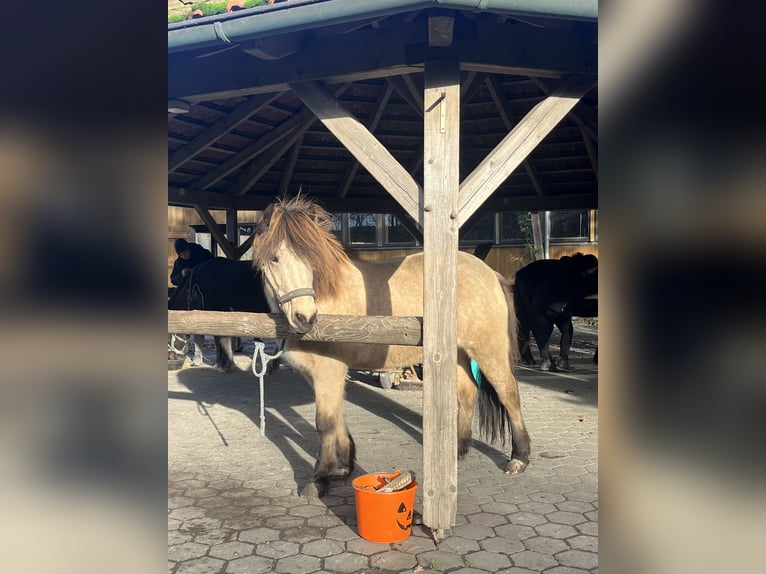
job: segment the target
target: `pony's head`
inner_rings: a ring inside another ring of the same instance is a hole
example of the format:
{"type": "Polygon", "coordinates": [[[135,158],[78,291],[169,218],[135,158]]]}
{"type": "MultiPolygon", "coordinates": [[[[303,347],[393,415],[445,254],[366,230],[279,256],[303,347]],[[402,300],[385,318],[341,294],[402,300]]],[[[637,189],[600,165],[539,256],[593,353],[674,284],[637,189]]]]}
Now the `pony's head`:
{"type": "Polygon", "coordinates": [[[348,260],[343,247],[330,230],[332,218],[324,209],[302,197],[290,199],[280,199],[266,209],[254,235],[253,246],[253,263],[262,270],[266,295],[282,310],[293,329],[299,333],[308,333],[313,327],[317,316],[316,297],[334,297],[338,286],[339,266],[348,260]]]}

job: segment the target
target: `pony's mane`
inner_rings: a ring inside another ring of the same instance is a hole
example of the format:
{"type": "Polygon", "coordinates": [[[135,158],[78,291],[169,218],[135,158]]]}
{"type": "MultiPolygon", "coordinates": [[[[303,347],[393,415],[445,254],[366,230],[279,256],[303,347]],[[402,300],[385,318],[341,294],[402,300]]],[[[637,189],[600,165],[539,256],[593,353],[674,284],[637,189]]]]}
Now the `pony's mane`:
{"type": "Polygon", "coordinates": [[[253,243],[253,263],[260,267],[269,262],[278,248],[283,242],[299,258],[303,260],[313,269],[314,279],[314,288],[318,297],[334,297],[339,286],[340,268],[349,262],[349,257],[343,246],[331,231],[332,217],[326,210],[306,198],[300,196],[290,199],[279,199],[267,209],[255,235],[253,243]]]}

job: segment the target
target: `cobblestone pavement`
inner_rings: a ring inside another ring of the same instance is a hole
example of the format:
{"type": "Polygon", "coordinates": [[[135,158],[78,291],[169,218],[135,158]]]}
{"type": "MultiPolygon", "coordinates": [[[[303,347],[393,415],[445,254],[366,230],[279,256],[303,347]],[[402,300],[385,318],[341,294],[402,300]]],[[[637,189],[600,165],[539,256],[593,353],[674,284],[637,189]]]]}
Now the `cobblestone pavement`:
{"type": "MultiPolygon", "coordinates": [[[[311,473],[318,442],[314,426],[314,407],[309,386],[287,367],[265,378],[265,438],[259,432],[259,390],[246,355],[235,356],[240,372],[223,374],[208,366],[168,372],[168,571],[175,574],[260,573],[310,574],[315,573],[380,574],[420,572],[460,574],[544,572],[554,574],[598,572],[597,367],[590,361],[595,347],[595,332],[576,328],[572,356],[573,373],[544,373],[524,366],[517,369],[524,412],[534,451],[526,473],[513,476],[502,473],[507,456],[501,446],[484,444],[474,428],[475,446],[460,463],[457,525],[436,545],[428,528],[416,524],[407,540],[392,544],[370,543],[359,537],[351,479],[336,482],[322,499],[305,499],[296,495],[311,473]]],[[[357,446],[357,467],[352,477],[372,472],[411,469],[422,476],[422,390],[382,389],[373,375],[352,372],[347,386],[346,409],[348,424],[357,446]]],[[[415,500],[416,513],[423,507],[419,488],[415,500]]],[[[209,348],[205,351],[206,364],[214,362],[209,348]]]]}

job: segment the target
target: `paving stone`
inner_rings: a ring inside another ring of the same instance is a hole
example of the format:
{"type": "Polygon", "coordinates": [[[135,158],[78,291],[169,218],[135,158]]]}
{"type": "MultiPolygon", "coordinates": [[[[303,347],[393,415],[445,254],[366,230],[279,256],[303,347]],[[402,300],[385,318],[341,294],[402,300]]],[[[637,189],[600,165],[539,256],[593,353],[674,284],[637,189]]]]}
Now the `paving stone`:
{"type": "Polygon", "coordinates": [[[354,553],[348,552],[347,553],[331,556],[324,560],[324,566],[327,571],[340,574],[361,572],[369,566],[369,557],[354,553]]]}
{"type": "Polygon", "coordinates": [[[567,525],[554,523],[547,523],[542,525],[535,527],[536,532],[541,536],[560,539],[565,539],[576,535],[578,531],[575,527],[567,525]]]}
{"type": "Polygon", "coordinates": [[[491,537],[495,534],[492,528],[475,524],[467,524],[454,527],[452,530],[453,535],[469,539],[478,540],[491,537]]]}
{"type": "Polygon", "coordinates": [[[370,559],[370,565],[381,569],[397,571],[401,570],[414,568],[417,564],[417,560],[415,556],[397,551],[391,550],[383,553],[374,555],[370,559]]]}
{"type": "Polygon", "coordinates": [[[479,544],[482,549],[491,552],[497,552],[506,554],[510,554],[521,551],[526,549],[524,545],[520,540],[496,536],[479,541],[479,544]]]}
{"type": "Polygon", "coordinates": [[[230,518],[224,519],[222,523],[223,527],[236,530],[243,530],[255,528],[263,526],[264,522],[264,519],[256,516],[245,514],[246,515],[237,516],[230,518]]]}
{"type": "Polygon", "coordinates": [[[466,568],[461,568],[456,570],[452,570],[450,574],[490,574],[495,571],[491,571],[470,567],[466,568]]]}
{"type": "Polygon", "coordinates": [[[545,492],[539,492],[528,495],[528,497],[532,502],[536,502],[554,504],[560,503],[565,501],[566,499],[563,495],[555,493],[545,492]]]}
{"type": "Polygon", "coordinates": [[[587,502],[583,502],[570,500],[559,503],[555,505],[558,510],[565,511],[581,513],[585,513],[590,512],[595,510],[593,505],[587,502]]]}
{"type": "Polygon", "coordinates": [[[244,515],[246,512],[246,508],[235,506],[227,506],[213,509],[206,509],[206,516],[215,519],[224,520],[244,515]]]}
{"type": "Polygon", "coordinates": [[[509,524],[496,527],[494,530],[497,536],[508,538],[512,540],[524,540],[538,535],[536,531],[530,526],[514,524],[509,524]]]}
{"type": "Polygon", "coordinates": [[[167,541],[169,546],[173,545],[177,545],[192,541],[193,537],[190,533],[186,532],[182,532],[178,530],[172,530],[168,532],[167,541]]]}
{"type": "Polygon", "coordinates": [[[317,557],[302,555],[296,555],[278,559],[273,571],[289,574],[307,574],[321,568],[321,560],[317,557]]]}
{"type": "Polygon", "coordinates": [[[465,538],[458,536],[451,536],[440,542],[439,549],[444,550],[451,551],[457,554],[466,554],[470,552],[474,552],[480,549],[479,543],[475,540],[465,538]]]}
{"type": "Polygon", "coordinates": [[[349,541],[358,538],[357,532],[348,526],[346,525],[338,526],[327,529],[326,533],[326,537],[338,540],[345,541],[349,541]]]}
{"type": "Polygon", "coordinates": [[[357,538],[346,543],[346,547],[349,552],[353,552],[367,556],[388,551],[390,548],[390,544],[375,543],[358,537],[357,538]]]}
{"type": "Polygon", "coordinates": [[[297,516],[282,515],[280,516],[274,516],[265,520],[265,525],[269,527],[281,530],[288,529],[292,529],[304,526],[306,521],[305,518],[297,516]]]}
{"type": "Polygon", "coordinates": [[[417,554],[425,551],[437,549],[434,539],[411,535],[402,541],[392,544],[392,549],[411,554],[417,554]]]}
{"type": "Polygon", "coordinates": [[[224,528],[220,528],[201,533],[194,537],[194,541],[203,544],[210,546],[221,543],[236,540],[237,532],[233,530],[224,528]]]}
{"type": "Polygon", "coordinates": [[[476,524],[489,527],[493,527],[508,523],[508,520],[503,515],[486,512],[480,512],[482,513],[472,514],[467,516],[468,521],[472,524],[476,524]]]}
{"type": "Polygon", "coordinates": [[[580,524],[576,525],[576,529],[584,534],[594,536],[598,536],[598,523],[594,522],[587,522],[580,524]]]}
{"type": "Polygon", "coordinates": [[[261,518],[265,520],[277,516],[287,515],[287,510],[285,507],[276,505],[261,505],[263,506],[258,506],[248,509],[248,514],[254,517],[261,518]]]}
{"type": "Polygon", "coordinates": [[[594,573],[589,573],[589,571],[576,568],[567,567],[563,566],[557,566],[546,571],[546,574],[596,574],[594,573]]]}
{"type": "Polygon", "coordinates": [[[304,543],[323,538],[321,529],[320,528],[305,526],[299,526],[301,527],[288,528],[282,532],[282,539],[299,543],[304,543]]]}
{"type": "Polygon", "coordinates": [[[255,549],[255,554],[269,558],[276,559],[298,554],[300,550],[300,545],[293,542],[276,540],[258,544],[255,549]]]}
{"type": "Polygon", "coordinates": [[[220,492],[214,489],[206,488],[195,488],[184,491],[184,495],[191,498],[196,499],[203,499],[207,497],[218,496],[220,492]]]}
{"type": "Polygon", "coordinates": [[[271,541],[278,540],[280,536],[280,531],[271,528],[261,527],[254,528],[239,533],[239,539],[240,541],[252,543],[256,544],[271,541]]]}
{"type": "Polygon", "coordinates": [[[169,514],[169,518],[172,518],[184,521],[195,518],[202,518],[207,514],[205,509],[192,506],[186,506],[174,510],[169,514]]]}
{"type": "Polygon", "coordinates": [[[587,551],[597,553],[598,551],[598,538],[594,536],[583,535],[579,535],[567,539],[567,542],[572,549],[587,551]]]}
{"type": "Polygon", "coordinates": [[[512,564],[509,558],[504,554],[482,550],[477,552],[466,555],[464,559],[467,566],[482,569],[491,572],[495,572],[500,569],[512,566],[512,564]]]}
{"type": "Polygon", "coordinates": [[[561,565],[589,570],[598,567],[598,555],[592,552],[588,552],[581,550],[568,550],[555,555],[556,558],[561,565]]]}
{"type": "Polygon", "coordinates": [[[183,496],[173,496],[168,498],[168,509],[176,509],[190,506],[196,501],[192,498],[183,496]]]}
{"type": "Polygon", "coordinates": [[[315,516],[306,519],[306,525],[317,527],[323,529],[328,529],[346,524],[341,518],[340,518],[332,514],[323,514],[325,515],[315,516]]]}
{"type": "Polygon", "coordinates": [[[509,522],[515,525],[522,525],[531,527],[538,526],[546,522],[546,517],[532,512],[520,512],[509,515],[508,518],[509,522]]]}
{"type": "Polygon", "coordinates": [[[558,539],[541,536],[530,538],[524,541],[524,545],[528,550],[532,550],[544,554],[553,554],[567,550],[570,548],[566,541],[558,539]]]}
{"type": "Polygon", "coordinates": [[[176,571],[176,574],[218,574],[223,571],[223,569],[225,562],[219,559],[208,557],[197,558],[183,563],[179,565],[176,571]]]}
{"type": "Polygon", "coordinates": [[[460,555],[451,552],[438,550],[423,553],[417,556],[417,563],[427,569],[446,571],[450,569],[466,566],[464,561],[460,555]]]}
{"type": "Polygon", "coordinates": [[[326,557],[341,553],[345,550],[344,545],[337,541],[331,540],[323,539],[303,544],[301,553],[319,557],[326,557]]]}
{"type": "Polygon", "coordinates": [[[576,525],[588,521],[583,514],[579,513],[561,511],[557,511],[546,515],[546,518],[551,522],[570,525],[576,525]]]}
{"type": "Polygon", "coordinates": [[[507,502],[492,501],[494,502],[480,505],[481,510],[485,512],[490,512],[505,516],[506,515],[519,511],[518,506],[507,502]]]}
{"type": "Polygon", "coordinates": [[[551,567],[556,566],[558,563],[552,556],[529,550],[527,550],[512,555],[511,559],[514,566],[517,566],[539,572],[551,567]]]}
{"type": "Polygon", "coordinates": [[[224,507],[230,505],[232,501],[226,499],[222,497],[211,497],[195,502],[196,506],[203,508],[213,508],[224,507]]]}
{"type": "Polygon", "coordinates": [[[227,566],[225,572],[228,574],[260,574],[272,571],[273,563],[271,559],[258,556],[249,556],[230,561],[227,566]]]}
{"type": "Polygon", "coordinates": [[[218,544],[210,548],[209,555],[218,558],[226,560],[232,560],[252,554],[255,545],[235,541],[218,544]]]}
{"type": "Polygon", "coordinates": [[[204,556],[208,550],[207,546],[199,543],[191,542],[186,542],[168,547],[168,559],[178,562],[182,562],[188,560],[204,556]]]}

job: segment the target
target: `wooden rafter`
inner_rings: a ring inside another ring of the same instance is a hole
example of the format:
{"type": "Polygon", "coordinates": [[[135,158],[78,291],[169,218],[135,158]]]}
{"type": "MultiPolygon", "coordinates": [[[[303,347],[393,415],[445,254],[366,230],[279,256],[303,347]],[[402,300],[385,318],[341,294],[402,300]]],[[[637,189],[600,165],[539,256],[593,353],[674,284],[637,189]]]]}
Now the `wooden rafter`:
{"type": "Polygon", "coordinates": [[[330,132],[334,134],[375,179],[384,187],[415,221],[419,221],[419,212],[423,190],[420,186],[381,143],[323,86],[314,82],[301,82],[291,85],[292,89],[315,114],[330,132]]]}
{"type": "Polygon", "coordinates": [[[184,163],[247,120],[253,114],[279,97],[282,93],[278,93],[256,95],[241,104],[187,144],[181,147],[168,158],[168,173],[172,172],[184,163]]]}
{"type": "Polygon", "coordinates": [[[221,247],[227,257],[231,259],[234,259],[236,255],[235,248],[232,244],[221,231],[217,223],[207,209],[196,204],[194,208],[197,213],[205,224],[208,230],[221,247]]]}
{"type": "MultiPolygon", "coordinates": [[[[384,88],[382,93],[375,105],[375,109],[367,127],[371,133],[374,133],[382,117],[383,113],[393,91],[393,87],[388,83],[384,88]]],[[[353,160],[346,169],[337,197],[341,198],[345,197],[356,174],[360,165],[358,161],[353,160]]]]}
{"type": "Polygon", "coordinates": [[[460,189],[459,212],[460,222],[466,221],[470,216],[503,182],[524,160],[542,139],[556,126],[593,84],[593,77],[571,76],[558,88],[532,109],[490,153],[461,184],[460,189]]]}

